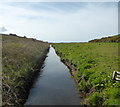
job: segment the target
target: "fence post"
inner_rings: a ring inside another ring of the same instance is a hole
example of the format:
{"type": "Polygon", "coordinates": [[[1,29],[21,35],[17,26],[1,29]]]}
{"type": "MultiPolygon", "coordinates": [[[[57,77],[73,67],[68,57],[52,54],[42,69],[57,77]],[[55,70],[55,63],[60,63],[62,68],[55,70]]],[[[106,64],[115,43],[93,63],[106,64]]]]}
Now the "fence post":
{"type": "Polygon", "coordinates": [[[115,80],[120,81],[120,72],[116,71],[115,72],[114,70],[112,79],[115,80]]]}

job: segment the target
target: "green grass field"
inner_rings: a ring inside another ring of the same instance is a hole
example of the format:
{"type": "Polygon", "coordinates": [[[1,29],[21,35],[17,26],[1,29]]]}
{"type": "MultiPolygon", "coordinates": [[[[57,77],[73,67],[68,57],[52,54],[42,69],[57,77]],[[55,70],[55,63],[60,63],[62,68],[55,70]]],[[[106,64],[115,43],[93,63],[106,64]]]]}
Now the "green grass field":
{"type": "Polygon", "coordinates": [[[118,81],[112,80],[112,77],[113,71],[118,71],[118,66],[120,66],[120,60],[118,56],[118,43],[99,43],[95,42],[97,43],[59,43],[53,44],[54,47],[58,54],[61,56],[61,60],[62,60],[65,62],[69,62],[71,67],[74,66],[75,70],[74,73],[74,77],[78,83],[78,90],[79,90],[81,95],[83,98],[82,104],[93,105],[120,105],[120,82],[118,81]]]}
{"type": "Polygon", "coordinates": [[[3,93],[2,91],[3,97],[3,105],[18,105],[16,106],[22,105],[24,104],[28,94],[30,86],[32,82],[33,76],[34,78],[35,73],[39,71],[37,68],[40,68],[45,57],[49,46],[49,44],[41,41],[39,41],[32,39],[22,38],[15,36],[6,35],[2,35],[2,47],[3,45],[2,52],[2,65],[3,71],[2,69],[3,77],[3,93]]]}

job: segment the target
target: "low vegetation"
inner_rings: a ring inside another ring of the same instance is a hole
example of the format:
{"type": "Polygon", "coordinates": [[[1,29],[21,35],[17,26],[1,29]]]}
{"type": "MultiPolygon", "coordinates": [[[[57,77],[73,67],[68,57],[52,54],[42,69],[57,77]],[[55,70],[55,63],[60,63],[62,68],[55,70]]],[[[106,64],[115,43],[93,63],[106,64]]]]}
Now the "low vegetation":
{"type": "Polygon", "coordinates": [[[118,81],[112,80],[112,77],[113,71],[120,71],[120,69],[117,67],[120,66],[120,57],[118,57],[118,44],[120,43],[109,43],[95,42],[90,42],[88,43],[57,43],[52,45],[54,46],[59,56],[60,55],[61,56],[61,60],[71,69],[72,74],[74,77],[78,85],[78,90],[79,90],[81,95],[83,98],[82,104],[89,105],[100,105],[98,106],[105,105],[120,105],[120,82],[118,81]]]}
{"type": "Polygon", "coordinates": [[[90,40],[89,42],[118,42],[116,43],[120,42],[120,34],[118,35],[106,37],[99,39],[90,40]]]}
{"type": "Polygon", "coordinates": [[[11,35],[13,34],[7,35],[3,34],[1,35],[2,37],[2,47],[3,45],[2,52],[2,59],[3,77],[3,93],[2,91],[3,97],[3,104],[4,106],[9,105],[13,105],[20,106],[24,104],[28,96],[29,90],[32,84],[34,76],[40,71],[40,68],[46,56],[47,50],[48,52],[49,44],[46,42],[44,42],[33,39],[28,39],[25,37],[19,37],[16,35],[11,35]]]}

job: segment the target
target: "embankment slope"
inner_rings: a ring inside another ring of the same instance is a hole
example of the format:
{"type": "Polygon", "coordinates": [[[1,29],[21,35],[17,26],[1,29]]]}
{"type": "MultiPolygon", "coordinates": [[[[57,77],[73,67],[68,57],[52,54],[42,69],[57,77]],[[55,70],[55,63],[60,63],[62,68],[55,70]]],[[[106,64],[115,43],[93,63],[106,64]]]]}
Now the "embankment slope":
{"type": "Polygon", "coordinates": [[[34,39],[29,39],[25,37],[19,37],[16,35],[11,35],[13,34],[7,35],[3,34],[1,35],[2,37],[2,66],[3,72],[2,70],[3,76],[3,98],[3,105],[13,105],[22,106],[25,102],[28,96],[29,90],[32,84],[33,80],[35,76],[40,70],[40,68],[46,56],[49,46],[50,45],[46,42],[41,41],[34,39]]]}

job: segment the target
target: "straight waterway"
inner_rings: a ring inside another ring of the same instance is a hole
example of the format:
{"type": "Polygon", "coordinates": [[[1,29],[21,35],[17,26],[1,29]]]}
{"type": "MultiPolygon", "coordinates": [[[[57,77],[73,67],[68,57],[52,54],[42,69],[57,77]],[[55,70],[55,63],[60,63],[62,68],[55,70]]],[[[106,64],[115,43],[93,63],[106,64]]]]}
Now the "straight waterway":
{"type": "Polygon", "coordinates": [[[50,47],[49,51],[42,67],[41,72],[40,72],[38,77],[32,88],[31,88],[29,96],[27,102],[26,101],[25,105],[80,105],[81,100],[75,83],[70,73],[68,68],[61,62],[60,58],[56,53],[53,47],[50,47]]]}

